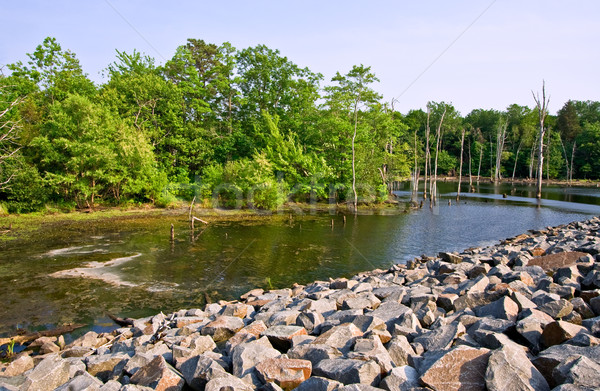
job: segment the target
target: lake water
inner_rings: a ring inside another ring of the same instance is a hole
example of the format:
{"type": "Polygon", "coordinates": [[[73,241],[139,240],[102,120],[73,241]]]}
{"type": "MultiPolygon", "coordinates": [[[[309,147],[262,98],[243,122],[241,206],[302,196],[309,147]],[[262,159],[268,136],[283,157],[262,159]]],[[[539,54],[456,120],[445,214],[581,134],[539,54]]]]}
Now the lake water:
{"type": "Polygon", "coordinates": [[[489,245],[524,232],[600,215],[600,189],[546,187],[541,201],[536,201],[534,187],[482,184],[471,194],[464,185],[460,203],[455,203],[456,183],[439,183],[438,188],[441,198],[437,207],[405,211],[405,204],[410,198],[410,188],[396,192],[401,207],[374,214],[347,215],[345,225],[342,214],[311,213],[257,217],[242,221],[214,221],[207,227],[197,227],[194,238],[190,236],[186,214],[177,216],[147,216],[99,222],[95,224],[74,222],[40,231],[30,239],[7,242],[0,245],[0,282],[2,286],[2,305],[0,309],[0,336],[13,335],[16,328],[41,329],[67,323],[85,323],[98,330],[113,327],[104,314],[134,317],[203,306],[207,295],[213,300],[232,299],[255,287],[287,287],[293,284],[351,275],[360,271],[388,267],[422,254],[433,255],[440,251],[462,250],[469,247],[489,245]],[[96,267],[113,261],[112,266],[93,269],[78,269],[95,262],[96,267]],[[171,243],[169,231],[171,223],[175,225],[176,241],[171,243]],[[104,279],[79,277],[82,270],[104,279]],[[68,270],[76,277],[54,277],[68,270]]]}

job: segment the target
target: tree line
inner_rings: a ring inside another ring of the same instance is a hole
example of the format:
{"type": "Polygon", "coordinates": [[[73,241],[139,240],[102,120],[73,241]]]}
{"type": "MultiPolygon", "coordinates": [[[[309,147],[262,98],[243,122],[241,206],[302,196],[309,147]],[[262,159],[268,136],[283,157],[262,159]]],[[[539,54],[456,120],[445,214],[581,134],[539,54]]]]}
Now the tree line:
{"type": "Polygon", "coordinates": [[[0,74],[0,201],[10,212],[28,212],[42,209],[50,205],[68,209],[152,202],[160,207],[178,199],[199,199],[207,205],[272,209],[288,201],[328,200],[353,204],[386,200],[390,182],[407,178],[413,173],[443,175],[536,178],[539,145],[543,145],[545,178],[600,178],[600,101],[567,101],[555,116],[548,114],[541,134],[537,110],[513,104],[504,111],[477,109],[463,116],[448,102],[428,102],[426,111],[419,109],[403,114],[394,110],[393,102],[385,103],[373,87],[378,80],[369,66],[357,65],[325,84],[322,75],[297,65],[277,51],[262,45],[239,50],[226,42],[220,46],[191,38],[163,65],[156,65],[154,59],[138,52],[116,52],[116,59],[104,70],[105,82],[98,85],[90,80],[73,52],[63,49],[56,39],[48,37],[28,56],[29,60],[6,65],[0,74]]]}

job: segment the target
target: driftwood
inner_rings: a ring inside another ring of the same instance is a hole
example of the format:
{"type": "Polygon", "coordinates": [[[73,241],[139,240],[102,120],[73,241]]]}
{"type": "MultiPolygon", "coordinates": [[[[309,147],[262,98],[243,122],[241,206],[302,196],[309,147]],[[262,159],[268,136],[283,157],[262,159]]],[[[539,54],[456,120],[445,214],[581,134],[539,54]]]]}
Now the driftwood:
{"type": "Polygon", "coordinates": [[[0,346],[11,343],[13,340],[15,344],[24,344],[35,340],[41,337],[49,337],[62,335],[73,331],[80,328],[87,326],[86,324],[71,324],[63,326],[53,329],[33,333],[29,333],[8,338],[0,338],[0,346]]]}
{"type": "Polygon", "coordinates": [[[118,325],[123,327],[126,326],[133,326],[135,320],[131,318],[123,318],[117,317],[111,314],[107,314],[108,317],[114,322],[118,325]]]}

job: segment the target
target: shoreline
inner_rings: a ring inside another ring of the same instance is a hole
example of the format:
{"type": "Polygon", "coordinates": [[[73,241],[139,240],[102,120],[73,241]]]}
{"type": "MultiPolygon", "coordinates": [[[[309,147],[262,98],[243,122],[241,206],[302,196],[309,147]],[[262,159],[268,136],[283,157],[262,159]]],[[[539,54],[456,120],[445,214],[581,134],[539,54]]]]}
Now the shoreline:
{"type": "Polygon", "coordinates": [[[365,271],[348,279],[341,278],[271,291],[255,289],[243,295],[238,301],[207,304],[203,309],[191,309],[134,320],[110,334],[90,332],[66,346],[58,338],[36,341],[43,355],[32,356],[24,353],[0,372],[0,387],[36,386],[36,379],[52,373],[57,383],[51,387],[93,385],[101,389],[138,389],[142,386],[165,386],[177,391],[185,384],[195,389],[218,390],[228,387],[235,390],[274,389],[381,390],[472,386],[476,389],[503,389],[516,380],[521,389],[549,390],[557,385],[573,383],[591,389],[600,387],[597,371],[600,365],[600,217],[522,234],[490,246],[419,258],[386,270],[365,271]]]}

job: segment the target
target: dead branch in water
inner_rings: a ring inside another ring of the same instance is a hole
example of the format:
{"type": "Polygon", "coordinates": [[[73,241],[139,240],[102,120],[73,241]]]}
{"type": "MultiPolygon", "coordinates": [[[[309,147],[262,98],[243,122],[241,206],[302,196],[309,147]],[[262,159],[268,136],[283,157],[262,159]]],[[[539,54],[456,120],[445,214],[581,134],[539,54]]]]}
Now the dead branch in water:
{"type": "Polygon", "coordinates": [[[68,325],[62,326],[54,329],[31,333],[29,333],[8,338],[0,338],[0,346],[11,343],[12,340],[16,344],[24,344],[35,340],[41,337],[50,337],[57,336],[69,333],[77,329],[87,326],[86,324],[70,324],[68,325]]]}

